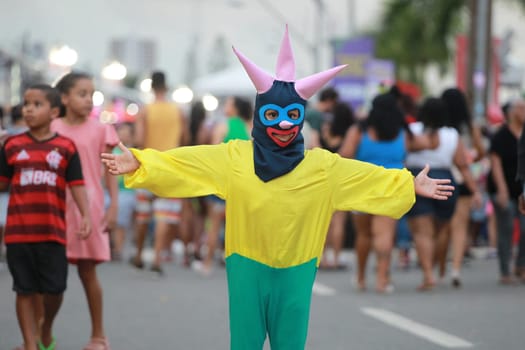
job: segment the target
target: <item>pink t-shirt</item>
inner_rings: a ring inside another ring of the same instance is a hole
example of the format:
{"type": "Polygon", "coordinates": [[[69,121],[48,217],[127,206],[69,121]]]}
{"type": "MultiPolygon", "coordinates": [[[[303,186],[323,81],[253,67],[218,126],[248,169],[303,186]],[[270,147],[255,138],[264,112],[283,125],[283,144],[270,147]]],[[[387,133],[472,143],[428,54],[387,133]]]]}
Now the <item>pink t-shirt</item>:
{"type": "Polygon", "coordinates": [[[63,118],[58,118],[53,121],[51,126],[52,130],[73,140],[79,152],[86,190],[88,197],[90,213],[92,224],[92,231],[89,237],[85,240],[78,238],[77,234],[81,221],[81,216],[69,190],[67,191],[66,208],[67,254],[69,261],[74,263],[79,259],[88,259],[100,262],[110,260],[110,252],[109,235],[103,231],[102,222],[104,215],[104,193],[102,184],[103,168],[100,159],[100,154],[117,145],[119,141],[116,131],[112,125],[104,124],[93,118],[88,118],[84,123],[76,125],[67,124],[63,118]]]}

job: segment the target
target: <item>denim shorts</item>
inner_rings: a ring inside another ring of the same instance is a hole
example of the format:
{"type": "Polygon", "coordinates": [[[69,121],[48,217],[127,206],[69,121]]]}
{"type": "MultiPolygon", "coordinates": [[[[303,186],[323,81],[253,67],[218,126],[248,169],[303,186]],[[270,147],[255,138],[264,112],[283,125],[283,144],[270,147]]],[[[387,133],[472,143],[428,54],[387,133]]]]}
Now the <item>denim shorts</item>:
{"type": "Polygon", "coordinates": [[[133,221],[133,217],[136,207],[136,196],[135,191],[125,190],[119,190],[118,197],[118,207],[117,226],[124,228],[131,228],[133,221]]]}
{"type": "MultiPolygon", "coordinates": [[[[449,220],[453,215],[458,196],[458,191],[457,188],[447,200],[439,200],[423,197],[416,195],[416,201],[414,205],[407,214],[408,218],[426,215],[430,215],[439,220],[449,220]]],[[[451,186],[455,186],[454,180],[451,172],[447,169],[430,169],[428,176],[435,179],[451,179],[451,186]]],[[[409,169],[415,177],[422,169],[418,168],[409,169]]]]}

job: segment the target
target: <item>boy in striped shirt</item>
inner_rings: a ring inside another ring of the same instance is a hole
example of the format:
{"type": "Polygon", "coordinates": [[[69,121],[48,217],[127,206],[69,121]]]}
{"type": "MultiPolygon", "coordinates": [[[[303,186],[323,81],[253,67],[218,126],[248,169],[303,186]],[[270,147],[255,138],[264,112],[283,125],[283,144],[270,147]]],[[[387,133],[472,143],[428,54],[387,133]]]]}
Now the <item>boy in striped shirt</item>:
{"type": "Polygon", "coordinates": [[[32,350],[55,349],[55,340],[52,335],[52,323],[61,305],[64,292],[66,288],[67,273],[65,211],[66,187],[68,186],[83,217],[83,224],[79,234],[80,239],[85,238],[91,232],[87,196],[84,185],[79,155],[72,140],[51,132],[50,126],[52,119],[58,116],[61,104],[59,92],[47,85],[35,85],[25,91],[22,113],[29,130],[25,133],[13,136],[7,139],[0,152],[0,188],[5,188],[10,184],[10,195],[5,233],[6,254],[9,270],[13,278],[13,290],[17,293],[16,310],[19,323],[24,340],[24,346],[16,349],[32,350]]]}

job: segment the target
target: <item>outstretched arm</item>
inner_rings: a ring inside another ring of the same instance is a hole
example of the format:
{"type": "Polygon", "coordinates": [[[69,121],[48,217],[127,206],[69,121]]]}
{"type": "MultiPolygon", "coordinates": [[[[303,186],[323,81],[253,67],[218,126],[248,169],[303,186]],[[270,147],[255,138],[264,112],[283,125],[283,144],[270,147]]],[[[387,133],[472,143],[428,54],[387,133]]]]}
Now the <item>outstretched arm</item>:
{"type": "Polygon", "coordinates": [[[428,177],[428,166],[415,178],[407,169],[388,169],[368,163],[342,158],[331,154],[327,158],[327,172],[332,194],[333,209],[346,211],[355,210],[377,215],[388,216],[394,218],[399,218],[411,208],[415,200],[416,194],[436,199],[447,199],[451,194],[452,187],[447,184],[451,181],[447,179],[432,179],[428,177]]]}
{"type": "Polygon", "coordinates": [[[164,152],[148,149],[140,151],[135,149],[129,150],[120,143],[119,147],[123,153],[118,155],[107,153],[102,153],[102,161],[108,168],[109,173],[113,175],[125,175],[124,179],[126,187],[135,188],[144,188],[161,197],[181,198],[202,196],[212,194],[224,199],[227,195],[228,180],[232,171],[232,154],[236,154],[239,149],[234,141],[227,144],[181,147],[164,152]]]}
{"type": "Polygon", "coordinates": [[[140,163],[130,150],[126,147],[120,142],[118,146],[122,152],[121,154],[101,153],[102,161],[106,166],[110,174],[115,175],[121,175],[135,172],[140,167],[140,163]]]}
{"type": "Polygon", "coordinates": [[[435,179],[428,177],[428,173],[430,169],[429,165],[426,165],[424,169],[414,178],[414,187],[416,194],[421,196],[439,200],[446,200],[452,195],[454,188],[453,186],[449,185],[451,181],[450,179],[435,179]]]}

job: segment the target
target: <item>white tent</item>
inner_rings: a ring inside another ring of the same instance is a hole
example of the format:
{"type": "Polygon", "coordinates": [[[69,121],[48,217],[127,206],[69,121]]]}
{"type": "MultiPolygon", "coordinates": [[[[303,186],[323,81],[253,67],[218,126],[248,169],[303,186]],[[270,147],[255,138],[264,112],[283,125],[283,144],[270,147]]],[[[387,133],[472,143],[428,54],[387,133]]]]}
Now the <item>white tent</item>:
{"type": "Polygon", "coordinates": [[[243,68],[239,66],[240,67],[231,67],[221,71],[205,76],[196,79],[193,85],[193,89],[196,94],[201,95],[208,93],[218,97],[225,97],[235,95],[249,97],[254,97],[256,93],[255,88],[243,68]]]}

